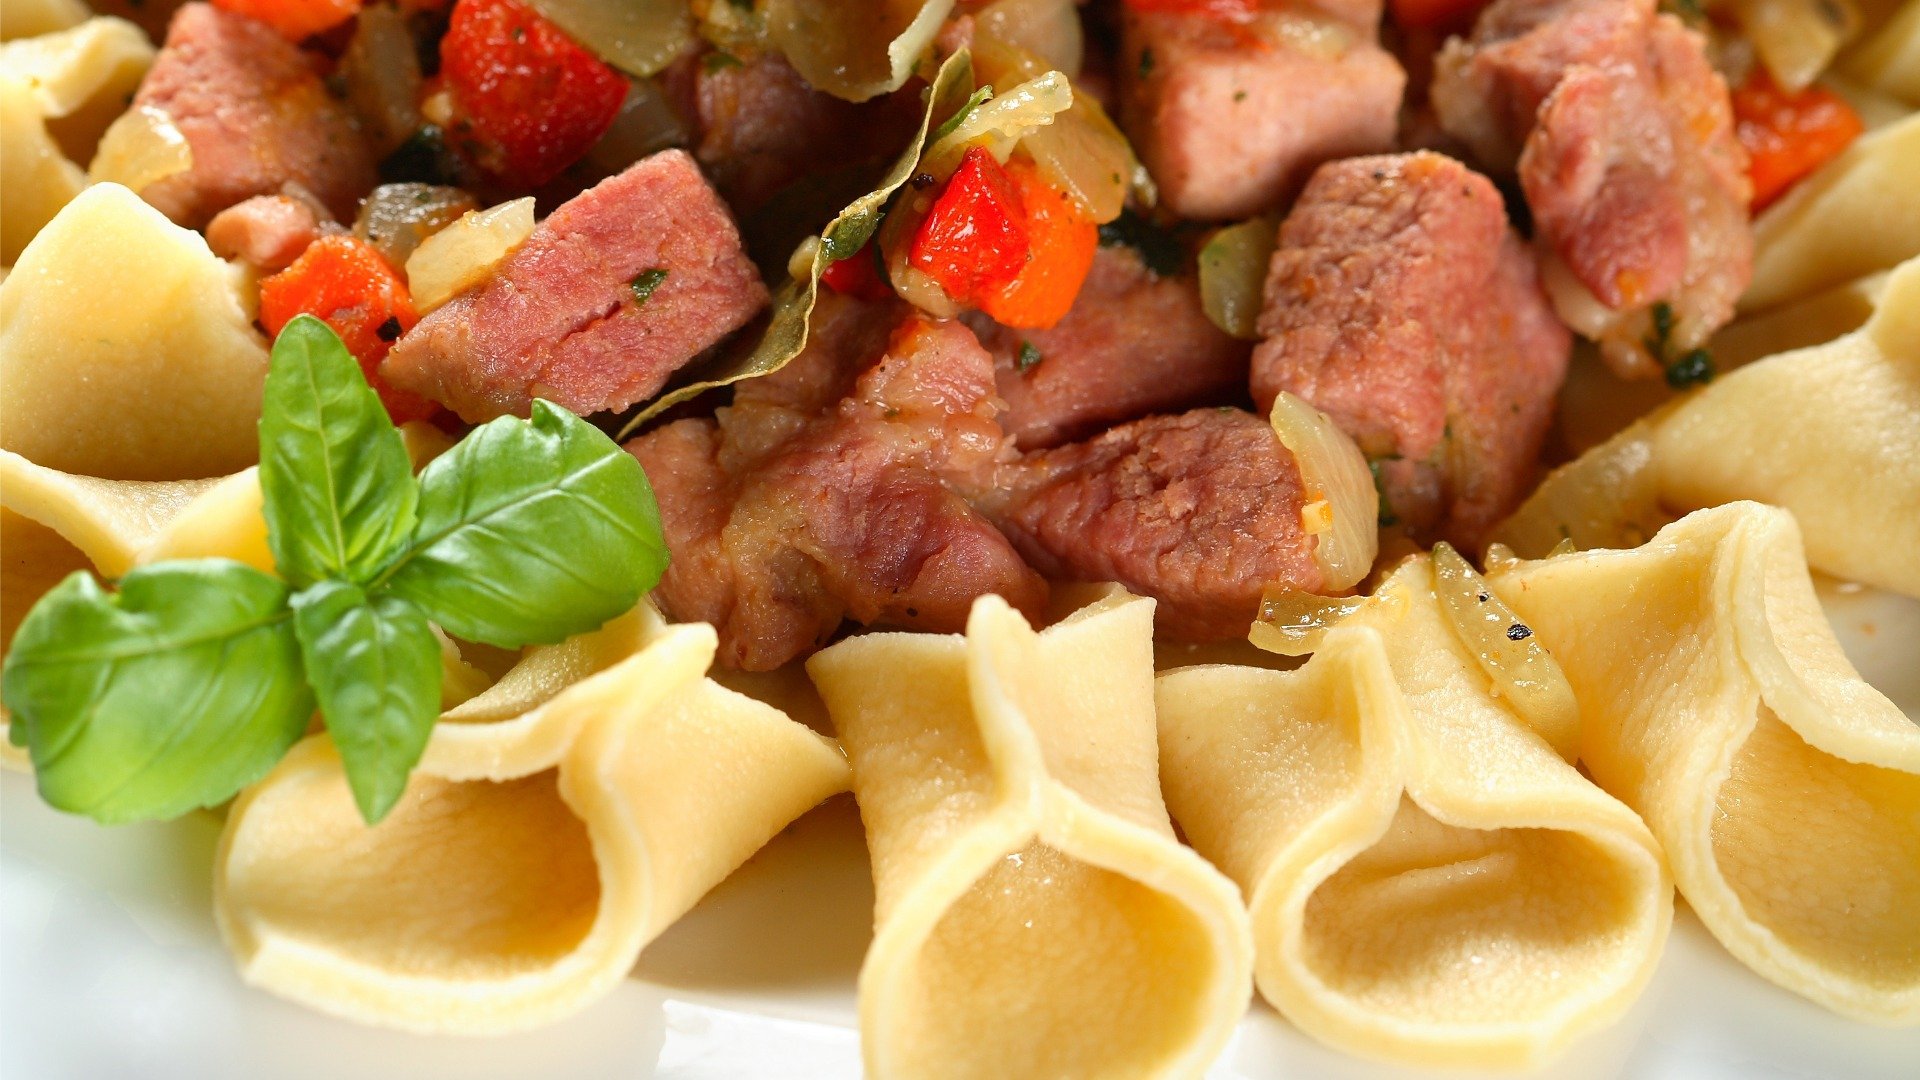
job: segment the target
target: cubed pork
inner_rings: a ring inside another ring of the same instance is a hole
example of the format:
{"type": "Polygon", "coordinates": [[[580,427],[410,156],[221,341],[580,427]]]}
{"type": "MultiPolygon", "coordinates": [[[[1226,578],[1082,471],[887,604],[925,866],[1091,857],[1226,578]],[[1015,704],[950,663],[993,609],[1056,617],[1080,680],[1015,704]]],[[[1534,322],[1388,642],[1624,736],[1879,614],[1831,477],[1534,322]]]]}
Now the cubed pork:
{"type": "Polygon", "coordinates": [[[1032,614],[1045,603],[1046,586],[988,520],[972,509],[954,488],[975,486],[1001,452],[990,358],[961,323],[932,323],[911,314],[899,322],[877,358],[869,356],[843,398],[796,430],[789,421],[832,376],[827,354],[753,408],[724,410],[716,420],[686,419],[645,434],[627,445],[654,483],[672,561],[655,595],[671,618],[711,622],[719,629],[721,662],[749,670],[770,670],[825,645],[845,620],[940,632],[960,631],[974,599],[992,591],[1032,614]],[[735,472],[727,468],[729,442],[745,439],[759,450],[735,472]],[[776,438],[752,429],[773,422],[776,438]]]}
{"type": "Polygon", "coordinates": [[[1190,276],[1160,277],[1149,271],[1135,251],[1122,247],[1102,247],[1070,312],[1051,329],[1017,330],[1000,326],[984,315],[968,315],[982,343],[994,354],[998,389],[1007,406],[1000,422],[1022,451],[1046,448],[1092,435],[1110,425],[1154,413],[1233,401],[1245,390],[1250,346],[1217,329],[1203,312],[1195,279],[1190,276]]]}
{"type": "Polygon", "coordinates": [[[216,214],[206,227],[207,244],[221,258],[243,262],[262,275],[276,273],[292,264],[320,234],[321,218],[310,203],[285,195],[259,195],[242,201],[216,214]]]}
{"type": "Polygon", "coordinates": [[[1299,470],[1266,421],[1238,409],[1214,408],[1150,417],[1112,429],[1091,440],[1028,454],[1001,469],[995,491],[975,498],[1033,565],[1053,579],[1118,583],[1158,601],[1156,624],[1163,635],[1184,640],[1221,640],[1245,637],[1267,584],[1315,591],[1324,583],[1301,519],[1303,491],[1299,470]]]}
{"type": "Polygon", "coordinates": [[[1158,186],[1163,203],[1183,217],[1212,220],[1243,218],[1280,205],[1323,161],[1391,148],[1405,79],[1403,68],[1376,41],[1382,5],[1376,0],[1294,4],[1262,9],[1248,21],[1185,13],[1125,11],[1119,62],[1123,124],[1158,186]]]}
{"type": "Polygon", "coordinates": [[[330,96],[303,51],[263,23],[201,3],[189,3],[174,16],[164,43],[133,102],[166,113],[184,136],[192,153],[192,169],[146,186],[141,196],[175,221],[192,228],[203,228],[215,214],[252,196],[294,190],[311,196],[341,220],[351,219],[356,202],[377,183],[374,156],[345,106],[330,96]]]}
{"type": "Polygon", "coordinates": [[[1442,124],[1494,170],[1516,169],[1535,224],[1546,284],[1563,319],[1600,343],[1608,361],[1622,374],[1646,376],[1699,345],[1732,316],[1735,302],[1751,277],[1752,245],[1744,154],[1734,134],[1728,87],[1707,60],[1705,39],[1673,16],[1656,13],[1654,0],[1497,0],[1480,15],[1470,38],[1452,40],[1439,57],[1432,96],[1442,124]]]}
{"type": "Polygon", "coordinates": [[[560,206],[480,285],[431,312],[395,344],[381,370],[390,383],[439,401],[472,423],[508,414],[526,415],[535,396],[549,399],[579,414],[620,409],[655,395],[675,371],[751,319],[767,303],[767,290],[745,254],[731,215],[686,152],[671,149],[644,159],[560,206]]]}
{"type": "Polygon", "coordinates": [[[1447,538],[1474,551],[1484,531],[1506,514],[1527,491],[1572,342],[1540,288],[1532,259],[1507,221],[1501,196],[1489,180],[1442,154],[1422,152],[1345,160],[1321,166],[1283,223],[1267,280],[1251,379],[1255,401],[1264,411],[1284,389],[1331,416],[1375,463],[1383,490],[1383,513],[1403,520],[1422,539],[1447,538]]]}

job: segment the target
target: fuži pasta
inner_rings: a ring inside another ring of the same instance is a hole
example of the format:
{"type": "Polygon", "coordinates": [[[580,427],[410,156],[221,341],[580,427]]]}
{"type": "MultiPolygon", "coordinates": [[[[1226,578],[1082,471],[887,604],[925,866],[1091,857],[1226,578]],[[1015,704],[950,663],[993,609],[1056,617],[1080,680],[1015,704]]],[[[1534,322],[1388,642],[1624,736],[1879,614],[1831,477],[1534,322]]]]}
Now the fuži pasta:
{"type": "Polygon", "coordinates": [[[492,1036],[558,1024],[614,993],[651,945],[747,863],[791,856],[790,826],[830,798],[859,814],[809,816],[868,859],[872,936],[841,967],[862,1070],[876,1079],[1211,1076],[1220,1058],[1269,1073],[1246,1018],[1394,1068],[1550,1069],[1646,999],[1673,936],[1705,933],[1778,996],[1783,1039],[1803,1014],[1920,1031],[1920,702],[1879,673],[1920,654],[1920,624],[1836,630],[1822,596],[1920,597],[1920,0],[1401,0],[1368,6],[1245,0],[0,0],[0,766],[52,809],[114,825],[201,814],[218,823],[210,913],[242,991],[421,1036],[492,1036]]]}

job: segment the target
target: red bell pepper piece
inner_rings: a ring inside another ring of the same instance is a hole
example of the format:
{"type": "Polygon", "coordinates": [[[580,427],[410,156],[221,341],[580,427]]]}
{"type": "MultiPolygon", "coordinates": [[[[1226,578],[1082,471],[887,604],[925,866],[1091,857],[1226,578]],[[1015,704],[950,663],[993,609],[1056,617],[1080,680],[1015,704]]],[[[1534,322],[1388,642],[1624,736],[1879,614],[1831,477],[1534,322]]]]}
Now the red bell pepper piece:
{"type": "Polygon", "coordinates": [[[1749,153],[1749,174],[1753,187],[1752,209],[1758,211],[1782,195],[1792,185],[1844,150],[1865,128],[1860,118],[1844,100],[1824,87],[1812,86],[1793,94],[1778,87],[1758,63],[1732,98],[1737,138],[1749,153]]]}
{"type": "Polygon", "coordinates": [[[1016,157],[1007,164],[1006,172],[1021,201],[1029,244],[1028,263],[1010,283],[996,290],[988,290],[977,299],[977,307],[1003,325],[1018,328],[1043,329],[1055,325],[1071,307],[1091,267],[1098,244],[1098,227],[1067,194],[1049,185],[1033,163],[1016,157]]]}
{"type": "Polygon", "coordinates": [[[377,374],[378,366],[396,339],[420,321],[405,281],[372,246],[349,235],[327,235],[313,242],[289,268],[260,282],[260,319],[273,336],[297,315],[305,313],[319,317],[335,331],[360,364],[395,424],[430,417],[440,410],[437,404],[416,394],[388,386],[377,374]]]}
{"type": "Polygon", "coordinates": [[[454,131],[456,142],[476,145],[478,164],[499,178],[525,190],[541,186],[587,153],[612,124],[629,89],[626,79],[520,0],[457,0],[441,47],[441,72],[462,126],[454,131]]]}
{"type": "Polygon", "coordinates": [[[851,257],[830,263],[821,274],[821,282],[838,293],[866,300],[884,300],[896,295],[881,274],[877,244],[872,239],[851,257]]]}
{"type": "Polygon", "coordinates": [[[283,36],[296,42],[339,25],[354,17],[363,5],[362,0],[213,0],[214,6],[232,13],[252,18],[271,26],[283,36]]]}
{"type": "Polygon", "coordinates": [[[981,295],[1008,285],[1025,267],[1030,253],[1023,205],[1004,167],[984,148],[976,146],[966,151],[960,164],[921,223],[912,240],[908,255],[909,263],[929,276],[957,301],[974,307],[981,295]]]}

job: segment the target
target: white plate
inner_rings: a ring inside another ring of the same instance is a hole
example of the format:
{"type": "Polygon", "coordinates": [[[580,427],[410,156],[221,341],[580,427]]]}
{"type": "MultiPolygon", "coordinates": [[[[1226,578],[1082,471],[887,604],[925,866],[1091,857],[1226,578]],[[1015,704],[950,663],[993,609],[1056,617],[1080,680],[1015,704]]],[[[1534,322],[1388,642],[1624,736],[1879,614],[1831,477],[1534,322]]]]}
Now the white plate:
{"type": "MultiPolygon", "coordinates": [[[[0,783],[0,1076],[8,1080],[265,1080],[269,1078],[484,1078],[717,1080],[736,1077],[845,1078],[860,1072],[852,987],[868,936],[872,897],[856,812],[844,796],[806,816],[646,950],[633,977],[605,1000],[560,1025],[501,1039],[426,1038],[360,1027],[313,1013],[243,986],[217,938],[210,914],[210,868],[219,822],[206,813],[168,824],[107,828],[55,813],[37,801],[29,777],[8,773],[0,783]]],[[[1683,907],[1653,984],[1621,1023],[1578,1044],[1543,1074],[1555,1078],[1920,1078],[1920,1032],[1876,1029],[1843,1020],[1749,973],[1722,951],[1683,907]]],[[[1920,602],[1826,589],[1822,595],[1850,656],[1874,684],[1920,718],[1920,602]]],[[[1321,1077],[1354,1080],[1427,1075],[1364,1063],[1317,1046],[1257,1002],[1211,1077],[1321,1077]]]]}

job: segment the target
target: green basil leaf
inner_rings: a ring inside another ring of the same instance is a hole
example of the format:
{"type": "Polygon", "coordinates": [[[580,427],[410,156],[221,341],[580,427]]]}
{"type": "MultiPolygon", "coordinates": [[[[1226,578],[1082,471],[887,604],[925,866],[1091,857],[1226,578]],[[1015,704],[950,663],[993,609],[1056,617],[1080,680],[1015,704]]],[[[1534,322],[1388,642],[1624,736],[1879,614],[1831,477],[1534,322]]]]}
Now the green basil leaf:
{"type": "Polygon", "coordinates": [[[328,729],[339,752],[356,805],[369,825],[381,820],[404,792],[409,772],[422,755],[440,709],[441,649],[424,613],[412,603],[390,596],[369,596],[356,585],[327,581],[297,595],[294,600],[294,627],[305,666],[328,729]]]}
{"type": "Polygon", "coordinates": [[[391,571],[384,585],[392,594],[416,602],[432,620],[454,636],[505,647],[554,642],[595,628],[630,609],[658,580],[668,561],[655,500],[638,462],[593,426],[549,402],[535,400],[529,422],[506,416],[481,426],[423,470],[418,523],[412,545],[391,571]]]}
{"type": "Polygon", "coordinates": [[[88,572],[73,573],[40,600],[21,623],[0,677],[0,694],[12,715],[12,739],[29,747],[41,796],[52,806],[107,822],[166,818],[223,801],[267,772],[305,731],[314,709],[280,580],[228,559],[164,562],[132,570],[110,594],[88,572]]]}
{"type": "Polygon", "coordinates": [[[418,492],[401,438],[353,356],[324,322],[305,314],[287,323],[274,343],[263,398],[260,476],[270,543],[280,575],[297,589],[331,577],[363,582],[373,578],[402,546],[413,527],[418,492]]]}

